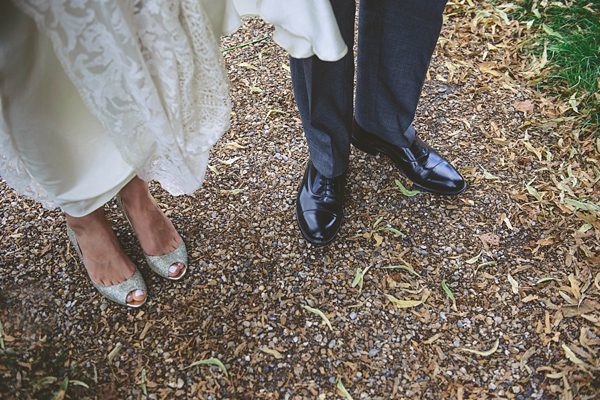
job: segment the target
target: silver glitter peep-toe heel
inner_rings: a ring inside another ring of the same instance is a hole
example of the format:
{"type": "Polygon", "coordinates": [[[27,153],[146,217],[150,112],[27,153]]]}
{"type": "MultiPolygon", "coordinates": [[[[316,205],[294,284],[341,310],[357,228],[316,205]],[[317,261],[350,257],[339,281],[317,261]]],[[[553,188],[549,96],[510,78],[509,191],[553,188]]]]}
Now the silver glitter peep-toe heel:
{"type": "MultiPolygon", "coordinates": [[[[167,254],[156,256],[147,255],[144,251],[144,256],[149,267],[157,274],[169,280],[180,280],[186,274],[188,267],[188,256],[186,246],[182,238],[181,242],[177,248],[167,254]],[[185,267],[183,270],[178,276],[174,277],[169,276],[169,267],[177,263],[182,263],[185,267]]],[[[123,206],[122,201],[119,195],[117,195],[116,199],[118,206],[132,227],[133,226],[123,206]]],[[[157,208],[160,208],[154,199],[153,200],[157,208]]]]}
{"type": "MultiPolygon", "coordinates": [[[[99,293],[108,299],[116,303],[133,308],[139,308],[146,302],[147,296],[147,290],[144,279],[137,268],[132,276],[123,282],[114,285],[106,286],[102,286],[98,284],[89,276],[92,283],[99,293]],[[140,304],[131,304],[127,303],[127,298],[128,294],[136,290],[142,290],[145,292],[146,296],[140,304]]],[[[85,262],[74,231],[67,225],[67,230],[68,236],[80,259],[85,265],[85,262]]]]}

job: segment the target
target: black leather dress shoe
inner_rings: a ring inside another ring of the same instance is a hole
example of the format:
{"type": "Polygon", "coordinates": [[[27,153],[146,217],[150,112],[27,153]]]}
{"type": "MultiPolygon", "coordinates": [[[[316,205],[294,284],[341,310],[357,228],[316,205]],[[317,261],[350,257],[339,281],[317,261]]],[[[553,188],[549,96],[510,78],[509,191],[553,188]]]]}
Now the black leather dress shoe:
{"type": "Polygon", "coordinates": [[[382,153],[390,157],[404,175],[413,182],[415,186],[423,190],[438,194],[451,195],[456,195],[464,191],[467,185],[463,178],[448,161],[444,159],[418,137],[414,138],[413,144],[409,148],[398,147],[387,142],[363,129],[354,121],[352,137],[352,144],[359,149],[374,155],[382,153]]]}
{"type": "Polygon", "coordinates": [[[345,175],[334,178],[327,178],[320,174],[309,159],[307,164],[303,179],[298,191],[296,207],[296,214],[299,227],[304,237],[312,244],[323,245],[333,240],[339,231],[343,218],[343,205],[344,197],[345,175]]]}

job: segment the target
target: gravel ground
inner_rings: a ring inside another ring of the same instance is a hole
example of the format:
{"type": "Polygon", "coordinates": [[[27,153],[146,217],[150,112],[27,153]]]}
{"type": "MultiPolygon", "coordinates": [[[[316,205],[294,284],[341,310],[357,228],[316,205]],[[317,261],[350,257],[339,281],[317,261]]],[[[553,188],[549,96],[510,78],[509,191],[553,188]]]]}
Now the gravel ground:
{"type": "MultiPolygon", "coordinates": [[[[488,16],[474,23],[482,8],[451,4],[439,47],[432,63],[415,125],[420,135],[456,165],[471,185],[460,197],[450,198],[421,193],[404,195],[395,181],[412,188],[387,159],[369,156],[353,148],[348,174],[346,220],[336,241],[325,247],[313,247],[301,237],[295,221],[295,197],[308,153],[293,95],[287,57],[270,39],[225,52],[234,103],[231,129],[215,147],[205,185],[194,196],[174,198],[155,185],[151,189],[188,244],[191,268],[183,282],[168,282],[150,273],[131,229],[112,201],[106,208],[127,253],[138,263],[149,287],[149,301],[142,309],[130,310],[108,302],[94,291],[82,266],[68,245],[62,213],[45,210],[1,184],[2,245],[0,253],[0,398],[144,399],[197,398],[283,399],[498,398],[520,399],[593,398],[600,384],[598,353],[600,349],[599,197],[597,160],[600,141],[577,138],[568,119],[557,119],[565,109],[526,86],[524,61],[518,53],[509,51],[524,37],[523,27],[503,23],[488,5],[488,16]],[[215,365],[191,363],[209,359],[221,360],[224,370],[215,365]]],[[[271,35],[269,26],[251,18],[238,33],[224,39],[224,49],[271,35]]]]}

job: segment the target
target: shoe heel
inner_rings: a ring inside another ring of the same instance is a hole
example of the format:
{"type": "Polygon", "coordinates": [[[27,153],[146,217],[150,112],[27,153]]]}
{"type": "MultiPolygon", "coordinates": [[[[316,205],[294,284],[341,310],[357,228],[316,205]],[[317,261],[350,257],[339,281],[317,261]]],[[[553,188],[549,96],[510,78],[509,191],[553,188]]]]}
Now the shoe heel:
{"type": "MultiPolygon", "coordinates": [[[[155,273],[164,278],[174,281],[180,280],[187,273],[188,267],[188,258],[186,246],[182,238],[182,240],[178,248],[164,255],[156,256],[150,256],[144,252],[144,256],[148,265],[155,273]],[[186,266],[182,273],[176,277],[169,276],[169,267],[178,262],[180,262],[186,266]]],[[[133,229],[133,226],[124,208],[120,195],[117,194],[116,199],[117,204],[120,210],[124,215],[133,229]]],[[[160,208],[153,197],[152,199],[157,208],[160,208]]]]}
{"type": "Polygon", "coordinates": [[[364,152],[374,156],[378,155],[380,152],[375,148],[368,145],[363,142],[360,142],[357,138],[353,136],[351,142],[353,146],[364,152]]]}
{"type": "Polygon", "coordinates": [[[364,142],[358,138],[366,133],[363,128],[358,125],[358,124],[355,118],[353,122],[352,128],[351,143],[357,148],[362,151],[374,156],[379,154],[380,152],[379,150],[364,142]]]}

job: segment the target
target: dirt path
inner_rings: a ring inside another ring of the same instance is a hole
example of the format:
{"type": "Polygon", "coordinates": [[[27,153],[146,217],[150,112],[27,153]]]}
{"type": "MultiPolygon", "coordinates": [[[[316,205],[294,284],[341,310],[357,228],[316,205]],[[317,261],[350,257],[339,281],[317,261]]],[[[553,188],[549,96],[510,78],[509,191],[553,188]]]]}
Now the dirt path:
{"type": "MultiPolygon", "coordinates": [[[[295,194],[308,154],[292,92],[287,57],[270,39],[226,53],[234,100],[233,126],[214,150],[205,185],[194,197],[173,198],[157,187],[154,192],[189,245],[192,266],[189,276],[176,284],[156,278],[143,264],[143,257],[131,230],[111,202],[109,210],[127,253],[140,265],[149,287],[150,301],[139,311],[112,305],[95,292],[68,246],[61,213],[47,211],[2,186],[1,215],[3,228],[0,255],[0,345],[0,398],[53,398],[66,376],[70,381],[64,398],[173,398],[320,399],[345,398],[337,388],[339,381],[354,399],[425,398],[583,398],[593,395],[600,382],[598,371],[600,344],[600,239],[598,171],[598,140],[580,138],[569,128],[572,121],[560,119],[565,106],[553,103],[526,86],[527,65],[514,49],[522,39],[523,28],[503,23],[501,9],[449,5],[448,17],[424,92],[415,126],[422,137],[451,160],[470,182],[470,188],[456,199],[424,194],[404,196],[395,181],[411,189],[387,159],[370,157],[354,148],[348,178],[347,218],[338,239],[328,247],[314,248],[302,240],[294,218],[295,194]],[[227,375],[216,366],[189,364],[213,357],[223,362],[227,375]],[[303,306],[321,310],[330,320],[331,329],[321,317],[303,306]]],[[[265,24],[251,19],[245,30],[223,41],[226,48],[270,34],[265,24]]]]}

